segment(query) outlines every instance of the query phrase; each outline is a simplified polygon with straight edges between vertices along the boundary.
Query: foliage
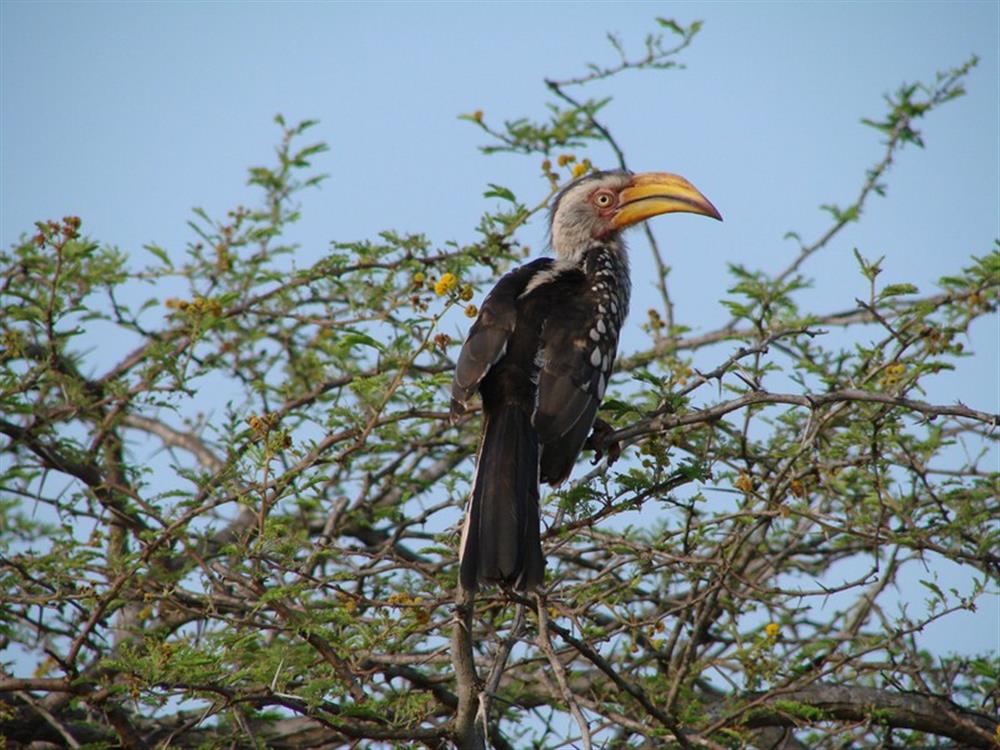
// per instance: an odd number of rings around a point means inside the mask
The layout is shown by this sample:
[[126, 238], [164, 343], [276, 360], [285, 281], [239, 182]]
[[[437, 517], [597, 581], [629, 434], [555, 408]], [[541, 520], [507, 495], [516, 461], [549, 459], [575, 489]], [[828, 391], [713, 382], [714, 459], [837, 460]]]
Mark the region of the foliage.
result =
[[[550, 585], [537, 601], [501, 591], [480, 592], [470, 631], [455, 634], [456, 530], [472, 467], [478, 417], [448, 422], [447, 393], [457, 343], [442, 331], [442, 319], [464, 313], [500, 272], [523, 257], [517, 229], [546, 206], [553, 192], [522, 202], [504, 185], [485, 186], [501, 207], [481, 217], [479, 242], [464, 247], [386, 231], [372, 240], [336, 241], [317, 264], [289, 270], [286, 230], [298, 217], [297, 195], [323, 180], [311, 164], [326, 146], [304, 143], [312, 123], [285, 123], [275, 165], [250, 170], [260, 201], [217, 218], [197, 210], [185, 254], [152, 245], [145, 265], [84, 235], [80, 218], [49, 221], [0, 256], [4, 315], [0, 324], [0, 431], [4, 435], [0, 534], [4, 663], [0, 725], [10, 747], [35, 741], [102, 746], [338, 746], [364, 740], [394, 747], [480, 745], [484, 722], [494, 747], [530, 746], [784, 747], [925, 746], [938, 741], [992, 747], [1000, 665], [995, 654], [963, 657], [921, 651], [916, 634], [994, 592], [1000, 567], [995, 416], [961, 404], [927, 404], [921, 389], [936, 372], [963, 366], [969, 326], [998, 307], [1000, 256], [996, 247], [966, 261], [929, 294], [900, 279], [883, 280], [880, 261], [858, 251], [856, 265], [871, 291], [851, 310], [829, 314], [800, 308], [804, 263], [860, 217], [867, 199], [884, 193], [887, 168], [907, 143], [923, 144], [916, 122], [958, 95], [971, 62], [926, 86], [903, 86], [876, 127], [886, 148], [849, 207], [827, 206], [831, 226], [781, 271], [733, 267], [725, 304], [733, 319], [717, 331], [692, 336], [673, 316], [663, 259], [650, 234], [649, 252], [661, 279], [662, 308], [648, 312], [643, 346], [623, 356], [602, 415], [615, 429], [597, 447], [623, 446], [620, 463], [599, 462], [573, 483], [549, 494], [544, 516]], [[701, 27], [662, 20], [638, 59], [612, 38], [621, 63], [547, 86], [556, 98], [544, 123], [522, 118], [493, 128], [481, 112], [466, 116], [491, 139], [484, 149], [542, 156], [552, 190], [590, 164], [560, 150], [604, 143], [625, 158], [600, 116], [605, 100], [578, 101], [567, 91], [634, 69], [670, 69]], [[943, 586], [932, 573], [937, 560], [960, 566], [973, 582], [966, 591]], [[924, 602], [896, 604], [893, 589], [919, 570]], [[718, 363], [710, 372], [696, 369], [696, 353]]]

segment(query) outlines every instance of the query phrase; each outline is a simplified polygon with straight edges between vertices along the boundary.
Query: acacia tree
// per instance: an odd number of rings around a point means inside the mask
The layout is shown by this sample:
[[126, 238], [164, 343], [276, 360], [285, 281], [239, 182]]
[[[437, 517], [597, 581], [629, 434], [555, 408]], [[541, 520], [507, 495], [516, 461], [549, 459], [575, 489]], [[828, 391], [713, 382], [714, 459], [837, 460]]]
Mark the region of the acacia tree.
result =
[[[198, 211], [185, 253], [152, 247], [148, 266], [84, 235], [79, 218], [47, 221], [2, 255], [2, 603], [3, 673], [0, 677], [0, 731], [9, 746], [227, 746], [700, 747], [995, 746], [998, 655], [959, 656], [921, 651], [916, 636], [925, 625], [969, 609], [996, 584], [999, 565], [995, 415], [961, 404], [922, 401], [921, 386], [942, 369], [962, 366], [962, 333], [998, 306], [1000, 259], [996, 248], [959, 264], [932, 294], [880, 276], [880, 262], [857, 255], [855, 270], [869, 280], [870, 296], [836, 312], [799, 309], [808, 259], [826, 249], [884, 187], [889, 167], [907, 145], [922, 144], [917, 122], [957, 95], [974, 60], [928, 84], [900, 87], [882, 119], [867, 121], [884, 139], [884, 158], [863, 173], [859, 195], [845, 208], [829, 207], [830, 225], [782, 270], [733, 267], [723, 299], [733, 318], [717, 330], [693, 335], [673, 314], [666, 265], [651, 233], [633, 265], [653, 267], [661, 298], [641, 325], [641, 345], [623, 356], [601, 415], [614, 429], [592, 440], [598, 460], [548, 497], [542, 515], [550, 578], [535, 598], [487, 588], [475, 600], [455, 595], [457, 525], [469, 482], [479, 417], [448, 422], [447, 393], [457, 342], [446, 333], [499, 273], [524, 257], [518, 229], [546, 206], [559, 185], [590, 166], [567, 153], [601, 145], [626, 158], [585, 85], [632, 68], [669, 69], [700, 28], [663, 20], [641, 55], [613, 66], [547, 85], [554, 98], [545, 119], [490, 124], [479, 112], [466, 117], [491, 139], [485, 150], [541, 156], [551, 190], [523, 202], [502, 185], [488, 188], [505, 208], [482, 214], [477, 243], [466, 246], [385, 232], [374, 240], [338, 241], [311, 267], [290, 267], [286, 229], [298, 218], [297, 195], [322, 180], [310, 164], [325, 146], [302, 144], [310, 123], [285, 124], [275, 165], [250, 170], [261, 201], [217, 219]], [[906, 570], [944, 559], [968, 573], [967, 590], [945, 590], [927, 572], [922, 596], [898, 607], [892, 591]], [[102, 344], [112, 336], [132, 348], [110, 366]], [[163, 300], [156, 290], [170, 284], [186, 290]]]

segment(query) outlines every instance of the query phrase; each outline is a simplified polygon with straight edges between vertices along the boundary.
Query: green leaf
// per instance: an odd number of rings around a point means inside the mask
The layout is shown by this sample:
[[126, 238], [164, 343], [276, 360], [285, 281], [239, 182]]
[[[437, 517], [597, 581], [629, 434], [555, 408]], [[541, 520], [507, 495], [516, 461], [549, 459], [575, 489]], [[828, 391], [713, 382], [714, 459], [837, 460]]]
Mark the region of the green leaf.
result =
[[885, 257], [884, 255], [875, 261], [869, 261], [863, 257], [857, 248], [853, 248], [853, 253], [861, 269], [864, 276], [870, 280], [873, 281], [878, 274], [882, 272], [881, 264]]
[[665, 28], [679, 35], [683, 36], [687, 34], [686, 29], [674, 20], [658, 17], [655, 19], [660, 28]]
[[347, 329], [347, 334], [338, 339], [336, 344], [337, 348], [340, 353], [346, 353], [356, 346], [361, 345], [376, 349], [382, 353], [386, 352], [383, 344], [363, 332], [351, 329]]
[[607, 398], [602, 401], [600, 408], [602, 410], [620, 416], [630, 413], [636, 413], [639, 411], [631, 404], [617, 399]]
[[879, 294], [879, 298], [882, 299], [909, 294], [915, 294], [919, 292], [919, 288], [913, 284], [909, 283], [888, 284]]
[[649, 384], [659, 391], [664, 388], [664, 379], [661, 377], [652, 373], [647, 370], [638, 370], [633, 373], [633, 379]]
[[154, 255], [167, 267], [173, 268], [173, 265], [166, 251], [158, 246], [153, 244], [145, 244], [143, 248]]
[[945, 596], [943, 592], [938, 585], [931, 581], [927, 580], [919, 580], [919, 583], [931, 591], [936, 594], [937, 598], [943, 601], [945, 600]]
[[517, 203], [516, 198], [512, 191], [502, 186], [492, 183], [488, 183], [491, 189], [483, 194], [485, 198], [496, 197], [513, 203]]

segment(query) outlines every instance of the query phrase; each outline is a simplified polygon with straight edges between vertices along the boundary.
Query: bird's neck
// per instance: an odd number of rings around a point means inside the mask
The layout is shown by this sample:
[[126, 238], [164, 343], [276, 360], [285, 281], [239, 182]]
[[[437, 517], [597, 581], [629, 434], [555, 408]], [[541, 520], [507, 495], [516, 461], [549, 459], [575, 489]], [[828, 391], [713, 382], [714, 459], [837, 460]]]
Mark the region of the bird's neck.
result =
[[612, 316], [620, 327], [628, 310], [631, 288], [628, 258], [623, 244], [619, 242], [594, 244], [583, 254], [579, 267], [584, 271], [591, 286], [600, 296], [605, 298], [609, 303], [613, 302]]
[[561, 233], [553, 230], [550, 245], [558, 263], [564, 266], [583, 266], [588, 255], [594, 251], [599, 250], [618, 257], [624, 265], [627, 272], [628, 266], [627, 253], [625, 245], [620, 235], [616, 233], [604, 238], [598, 239], [585, 235], [567, 237], [565, 230]]

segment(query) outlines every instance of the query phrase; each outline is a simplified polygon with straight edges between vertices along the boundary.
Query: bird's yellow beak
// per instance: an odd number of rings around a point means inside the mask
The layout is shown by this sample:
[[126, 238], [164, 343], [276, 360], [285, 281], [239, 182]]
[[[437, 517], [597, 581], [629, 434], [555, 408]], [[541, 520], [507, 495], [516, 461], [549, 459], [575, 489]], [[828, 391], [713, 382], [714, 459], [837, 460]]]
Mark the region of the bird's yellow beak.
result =
[[686, 212], [699, 214], [722, 220], [721, 215], [711, 202], [686, 179], [678, 175], [661, 172], [636, 174], [620, 193], [619, 208], [610, 221], [616, 229], [623, 229], [660, 214], [675, 212]]

